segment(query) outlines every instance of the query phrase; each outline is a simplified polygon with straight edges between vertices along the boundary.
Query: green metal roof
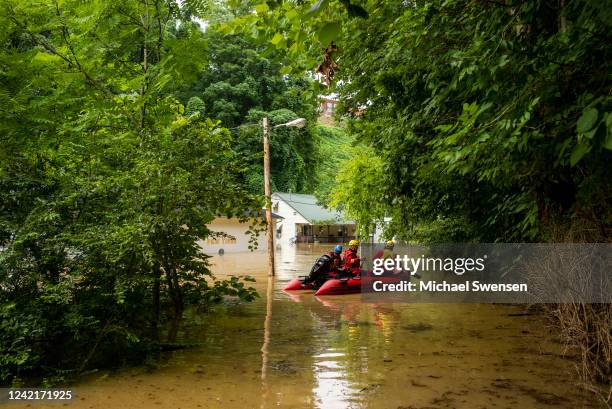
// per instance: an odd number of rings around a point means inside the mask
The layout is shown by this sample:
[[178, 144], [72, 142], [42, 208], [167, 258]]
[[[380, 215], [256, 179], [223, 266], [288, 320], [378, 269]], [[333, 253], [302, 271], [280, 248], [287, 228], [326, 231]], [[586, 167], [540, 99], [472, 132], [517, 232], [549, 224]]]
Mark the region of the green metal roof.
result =
[[291, 193], [275, 192], [272, 196], [282, 200], [288, 204], [297, 212], [312, 224], [356, 224], [352, 221], [346, 220], [342, 214], [334, 210], [330, 210], [318, 204], [317, 200], [314, 195], [301, 194]]

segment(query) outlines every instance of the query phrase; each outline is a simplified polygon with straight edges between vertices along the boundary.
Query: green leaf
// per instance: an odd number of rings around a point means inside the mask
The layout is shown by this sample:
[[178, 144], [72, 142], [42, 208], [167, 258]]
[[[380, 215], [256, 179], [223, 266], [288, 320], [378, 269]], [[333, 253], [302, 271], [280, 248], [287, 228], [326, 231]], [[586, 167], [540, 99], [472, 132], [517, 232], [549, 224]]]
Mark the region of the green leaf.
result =
[[604, 141], [602, 144], [603, 147], [607, 149], [612, 150], [612, 113], [608, 113], [610, 112], [604, 114], [604, 119], [606, 127], [606, 136]]
[[499, 67], [503, 67], [507, 64], [509, 60], [508, 55], [505, 55], [505, 54], [500, 57], [500, 60], [498, 64]]
[[288, 11], [287, 12], [285, 15], [286, 18], [290, 20], [291, 20], [297, 17], [298, 16], [298, 12], [294, 9], [292, 9]]
[[451, 124], [442, 124], [444, 125], [439, 125], [433, 129], [443, 132], [447, 132], [450, 131], [453, 127], [453, 125]]
[[575, 166], [584, 156], [584, 155], [590, 151], [590, 146], [579, 143], [576, 146], [572, 152], [571, 156], [570, 157], [570, 162], [571, 166]]
[[608, 132], [605, 140], [603, 144], [601, 145], [605, 148], [609, 150], [612, 150], [612, 133]]
[[598, 113], [597, 109], [593, 108], [587, 108], [583, 113], [579, 119], [578, 119], [576, 128], [578, 133], [584, 133], [592, 129], [596, 122], [598, 117]]
[[587, 132], [584, 133], [584, 134], [588, 139], [592, 139], [596, 133], [597, 131], [597, 127], [596, 127], [591, 130]]
[[282, 41], [283, 39], [284, 38], [282, 34], [278, 33], [276, 33], [272, 39], [271, 42], [272, 44], [276, 45]]
[[317, 33], [317, 36], [321, 43], [326, 46], [330, 44], [334, 40], [338, 37], [341, 31], [341, 24], [338, 22], [328, 22], [319, 29]]
[[260, 14], [263, 13], [267, 12], [269, 10], [269, 6], [265, 3], [262, 3], [255, 6], [255, 11]]
[[606, 130], [606, 136], [604, 141], [602, 144], [603, 147], [607, 149], [612, 150], [612, 113], [606, 113], [604, 116], [605, 120]]

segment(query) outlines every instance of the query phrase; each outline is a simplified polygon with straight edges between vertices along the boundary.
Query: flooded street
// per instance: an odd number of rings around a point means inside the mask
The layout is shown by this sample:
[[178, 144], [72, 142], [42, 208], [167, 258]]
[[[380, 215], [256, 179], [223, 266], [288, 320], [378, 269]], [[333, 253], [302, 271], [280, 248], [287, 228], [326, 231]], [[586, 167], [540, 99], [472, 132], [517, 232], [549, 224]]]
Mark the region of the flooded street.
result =
[[[545, 327], [540, 317], [526, 315], [523, 307], [476, 304], [361, 304], [360, 294], [317, 298], [310, 292], [287, 295], [280, 290], [287, 281], [308, 271], [313, 261], [323, 249], [288, 248], [277, 256], [277, 278], [269, 283], [265, 274], [266, 260], [263, 253], [227, 254], [213, 259], [215, 273], [220, 277], [228, 273], [254, 275], [261, 298], [250, 304], [218, 306], [209, 314], [188, 314], [181, 337], [182, 341], [198, 343], [197, 347], [165, 354], [157, 369], [135, 368], [91, 375], [74, 387], [77, 397], [67, 407], [99, 409], [124, 408], [241, 408], [566, 408], [597, 407], [590, 398], [580, 393], [575, 381], [573, 362], [562, 356], [562, 347], [550, 341]], [[39, 405], [10, 404], [10, 407], [44, 407]], [[57, 403], [45, 407], [58, 408]]]

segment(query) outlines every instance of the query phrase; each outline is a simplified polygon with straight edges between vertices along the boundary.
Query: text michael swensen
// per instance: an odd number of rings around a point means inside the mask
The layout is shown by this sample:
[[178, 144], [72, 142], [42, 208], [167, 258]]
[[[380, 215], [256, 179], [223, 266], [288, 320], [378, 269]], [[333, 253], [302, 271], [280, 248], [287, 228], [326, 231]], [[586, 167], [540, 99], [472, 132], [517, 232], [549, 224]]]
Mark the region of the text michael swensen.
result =
[[395, 283], [386, 283], [379, 280], [373, 280], [372, 289], [376, 292], [468, 292], [528, 292], [527, 284], [523, 283], [482, 283], [478, 281], [466, 281], [462, 283], [449, 283], [445, 281], [440, 282], [434, 281], [422, 281], [417, 284], [409, 281], [402, 281]]
[[420, 257], [410, 257], [407, 255], [396, 255], [395, 257], [383, 258], [378, 258], [373, 260], [373, 275], [379, 275], [391, 271], [398, 271], [409, 272], [414, 275], [420, 272], [433, 271], [438, 271], [453, 272], [457, 275], [462, 275], [466, 272], [477, 271], [479, 272], [485, 270], [485, 265], [486, 255], [476, 258], [446, 258], [426, 257], [423, 255]]

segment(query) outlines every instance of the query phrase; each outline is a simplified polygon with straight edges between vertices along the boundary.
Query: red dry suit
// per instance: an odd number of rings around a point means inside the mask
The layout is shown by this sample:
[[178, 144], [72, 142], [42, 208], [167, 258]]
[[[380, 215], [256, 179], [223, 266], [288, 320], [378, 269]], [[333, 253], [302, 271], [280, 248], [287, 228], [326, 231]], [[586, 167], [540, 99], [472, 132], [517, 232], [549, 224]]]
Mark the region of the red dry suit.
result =
[[358, 255], [356, 250], [349, 249], [345, 251], [343, 255], [344, 261], [343, 269], [350, 272], [354, 275], [359, 275], [361, 271], [360, 264], [360, 259]]

